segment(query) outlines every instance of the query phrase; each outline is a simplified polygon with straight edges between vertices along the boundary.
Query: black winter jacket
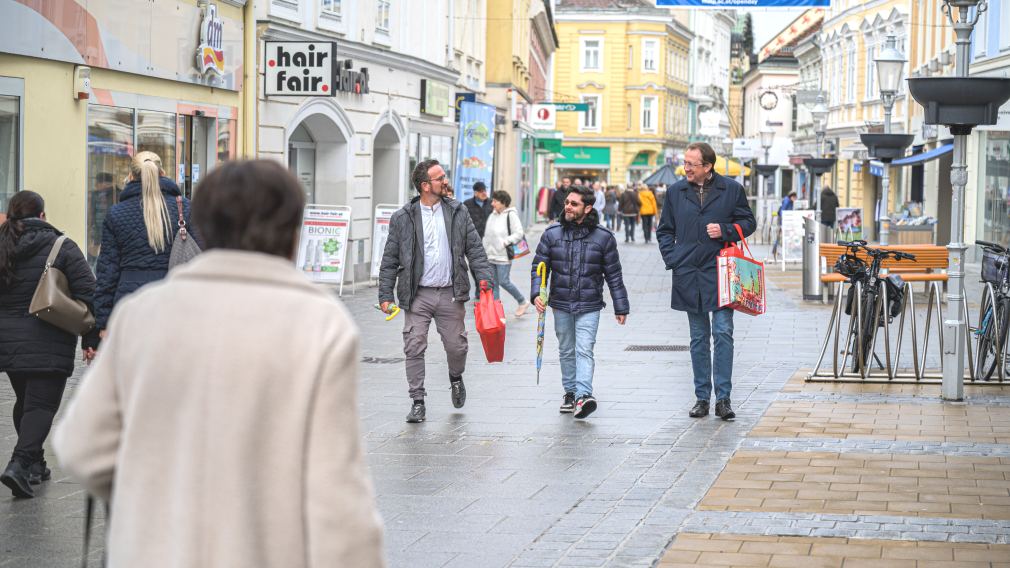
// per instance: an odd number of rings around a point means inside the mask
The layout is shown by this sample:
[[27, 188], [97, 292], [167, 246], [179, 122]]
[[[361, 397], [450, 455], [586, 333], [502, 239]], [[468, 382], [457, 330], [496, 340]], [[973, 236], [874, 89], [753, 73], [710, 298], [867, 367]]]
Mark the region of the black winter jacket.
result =
[[563, 186], [559, 189], [555, 190], [551, 199], [549, 211], [549, 220], [559, 220], [563, 218], [564, 213], [565, 201], [569, 192], [570, 192], [573, 186]]
[[[15, 280], [10, 288], [4, 290], [0, 284], [0, 372], [34, 372], [57, 373], [67, 376], [72, 375], [78, 338], [29, 314], [28, 309], [44, 268], [46, 260], [56, 240], [62, 233], [41, 219], [24, 219], [25, 230], [15, 248]], [[95, 288], [95, 278], [80, 248], [72, 240], [66, 239], [53, 266], [62, 271], [66, 277], [73, 297], [92, 306]], [[94, 347], [97, 339], [97, 330], [86, 336], [83, 347]]]
[[[718, 310], [717, 258], [724, 244], [741, 240], [732, 224], [739, 224], [745, 237], [752, 234], [757, 226], [742, 186], [732, 179], [714, 173], [710, 192], [706, 194], [704, 205], [700, 205], [695, 189], [685, 180], [676, 183], [667, 190], [660, 223], [657, 232], [657, 240], [666, 268], [673, 273], [671, 307], [676, 310], [698, 313]], [[706, 226], [712, 222], [720, 225], [722, 237], [716, 240], [708, 236]]]
[[[146, 284], [164, 278], [168, 269], [172, 241], [177, 230], [178, 210], [176, 199], [181, 193], [177, 185], [170, 178], [160, 177], [160, 186], [167, 208], [170, 227], [168, 244], [163, 252], [156, 254], [149, 244], [143, 214], [140, 181], [130, 181], [120, 196], [120, 202], [111, 208], [104, 222], [101, 249], [97, 264], [97, 285], [95, 301], [96, 324], [98, 329], [105, 329], [114, 305], [124, 297]], [[183, 197], [183, 216], [190, 233], [200, 242], [199, 237], [190, 224], [190, 201]]]
[[483, 206], [477, 204], [476, 199], [472, 197], [463, 202], [470, 215], [475, 228], [479, 236], [483, 239], [485, 232], [487, 220], [493, 211], [490, 197], [484, 201]]
[[603, 281], [607, 282], [614, 305], [615, 315], [627, 315], [630, 310], [628, 294], [623, 282], [622, 271], [616, 240], [610, 231], [599, 225], [599, 218], [596, 210], [591, 210], [582, 224], [570, 223], [564, 220], [547, 228], [541, 237], [533, 262], [531, 300], [539, 296], [540, 279], [535, 270], [541, 261], [546, 263], [549, 282], [549, 306], [560, 311], [577, 314], [602, 310], [606, 305], [603, 299]]

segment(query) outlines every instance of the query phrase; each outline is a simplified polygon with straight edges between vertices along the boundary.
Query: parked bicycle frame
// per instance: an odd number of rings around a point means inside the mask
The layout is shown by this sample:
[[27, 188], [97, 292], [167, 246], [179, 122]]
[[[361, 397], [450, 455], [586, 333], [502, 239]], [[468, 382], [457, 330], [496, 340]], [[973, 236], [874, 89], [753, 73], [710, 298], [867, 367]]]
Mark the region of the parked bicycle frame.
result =
[[1009, 370], [1007, 366], [1006, 341], [1008, 328], [1010, 324], [1010, 272], [1007, 268], [1010, 264], [1010, 251], [1001, 245], [985, 241], [975, 241], [983, 250], [981, 281], [987, 285], [987, 292], [991, 288], [991, 293], [984, 293], [981, 302], [978, 327], [973, 330], [978, 340], [977, 371], [982, 380], [990, 381], [997, 369], [997, 362], [1002, 358], [1004, 363], [998, 377], [1001, 382]]

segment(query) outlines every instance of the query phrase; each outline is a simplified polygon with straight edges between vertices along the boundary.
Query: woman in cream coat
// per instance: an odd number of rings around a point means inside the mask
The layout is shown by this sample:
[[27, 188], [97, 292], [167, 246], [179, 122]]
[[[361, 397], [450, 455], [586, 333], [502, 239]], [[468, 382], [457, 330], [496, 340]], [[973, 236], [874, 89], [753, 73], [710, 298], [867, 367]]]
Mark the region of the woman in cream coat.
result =
[[304, 202], [297, 179], [273, 161], [228, 162], [207, 175], [197, 191], [193, 206], [194, 222], [209, 250], [119, 303], [111, 316], [108, 335], [57, 430], [54, 445], [61, 465], [93, 495], [110, 502], [107, 554], [109, 567], [383, 567], [381, 527], [363, 457], [356, 403], [358, 332], [349, 314], [330, 293], [310, 283], [292, 264]]
[[493, 284], [494, 296], [498, 300], [502, 288], [509, 292], [519, 304], [514, 316], [522, 317], [528, 309], [530, 304], [522, 294], [510, 280], [510, 273], [512, 261], [507, 254], [507, 247], [521, 242], [525, 234], [516, 209], [510, 206], [511, 197], [507, 192], [499, 190], [492, 193], [492, 214], [488, 217], [483, 238], [483, 245], [495, 275]]

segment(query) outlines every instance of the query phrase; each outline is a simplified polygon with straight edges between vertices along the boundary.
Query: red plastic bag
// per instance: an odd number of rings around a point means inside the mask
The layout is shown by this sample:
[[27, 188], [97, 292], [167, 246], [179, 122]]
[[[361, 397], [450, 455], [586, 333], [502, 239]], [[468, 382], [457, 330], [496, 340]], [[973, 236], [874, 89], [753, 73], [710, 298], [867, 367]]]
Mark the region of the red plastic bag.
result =
[[765, 313], [767, 308], [764, 265], [751, 257], [750, 251], [739, 225], [733, 224], [741, 239], [737, 244], [726, 243], [717, 258], [719, 307], [727, 307], [748, 315], [759, 315]]
[[476, 328], [480, 336], [483, 347], [488, 363], [502, 362], [504, 358], [505, 330], [505, 320], [503, 305], [499, 300], [494, 300], [492, 289], [485, 289], [480, 291], [479, 300], [474, 303], [474, 315]]

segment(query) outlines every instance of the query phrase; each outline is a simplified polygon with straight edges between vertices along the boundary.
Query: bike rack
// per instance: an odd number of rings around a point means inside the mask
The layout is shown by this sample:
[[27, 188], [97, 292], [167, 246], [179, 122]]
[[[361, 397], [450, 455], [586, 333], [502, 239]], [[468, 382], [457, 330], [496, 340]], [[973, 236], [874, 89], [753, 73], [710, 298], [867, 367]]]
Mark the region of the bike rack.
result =
[[[864, 310], [871, 310], [875, 323], [881, 318], [888, 305], [887, 285], [882, 286], [882, 292], [873, 306], [863, 306], [861, 284], [857, 282], [839, 284], [828, 326], [816, 365], [806, 380], [812, 382], [843, 382], [935, 384], [942, 382], [942, 374], [926, 373], [926, 363], [933, 323], [936, 322], [936, 337], [940, 352], [941, 369], [944, 357], [942, 291], [939, 282], [931, 282], [928, 291], [921, 352], [919, 346], [919, 335], [914, 294], [910, 283], [905, 283], [902, 308], [897, 320], [898, 326], [896, 342], [892, 347], [891, 334], [892, 318], [886, 318], [883, 327], [884, 343], [884, 366], [883, 373], [872, 370], [877, 338], [877, 325], [871, 326], [870, 353], [863, 353], [864, 340], [862, 326]], [[999, 340], [997, 350], [999, 373], [997, 382], [979, 381], [972, 336], [966, 294], [962, 292], [962, 314], [968, 332], [965, 336], [968, 364], [966, 380], [976, 385], [1003, 385], [1005, 376], [1005, 364], [1008, 342], [1004, 335], [1010, 331], [1001, 329], [998, 318], [994, 317], [995, 333]], [[898, 372], [905, 327], [906, 314], [910, 319], [913, 373]], [[849, 317], [843, 345], [839, 345], [842, 335], [843, 300], [847, 297], [845, 285], [854, 286], [855, 311]], [[833, 346], [831, 372], [821, 370], [828, 347]], [[853, 362], [860, 361], [858, 373], [844, 370], [851, 354]], [[991, 305], [995, 305], [995, 294], [991, 284], [987, 284], [985, 294]], [[854, 334], [856, 339], [856, 353], [849, 353]], [[896, 350], [892, 357], [892, 348]]]

